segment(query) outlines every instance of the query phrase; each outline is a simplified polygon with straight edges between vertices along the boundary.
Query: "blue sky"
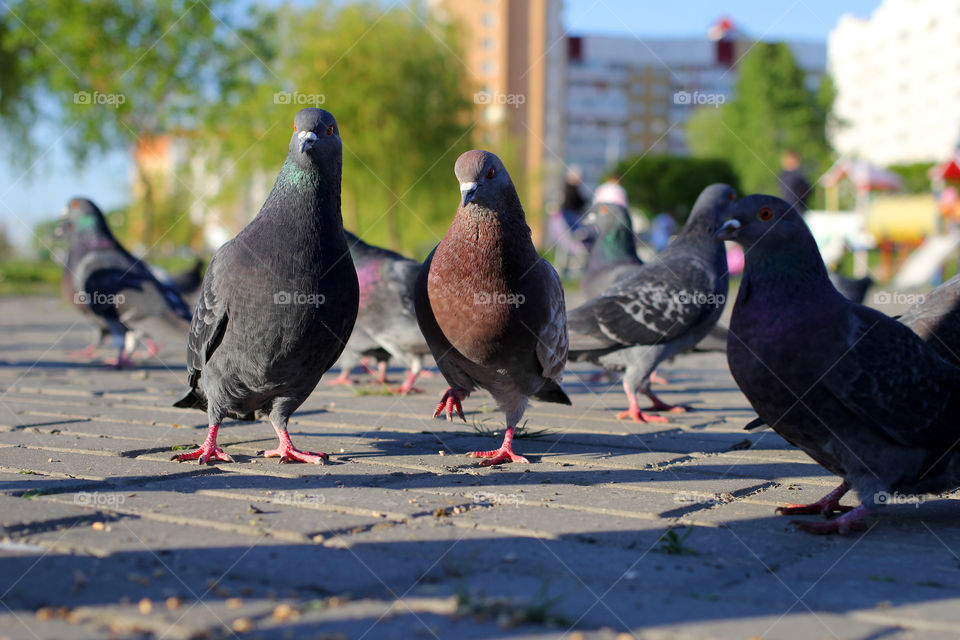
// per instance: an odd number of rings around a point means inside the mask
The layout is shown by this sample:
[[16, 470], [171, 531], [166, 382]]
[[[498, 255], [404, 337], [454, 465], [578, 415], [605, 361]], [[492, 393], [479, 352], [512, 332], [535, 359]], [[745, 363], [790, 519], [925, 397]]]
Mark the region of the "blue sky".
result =
[[[879, 5], [880, 0], [788, 0], [781, 2], [757, 0], [731, 0], [721, 3], [711, 0], [684, 0], [670, 4], [645, 0], [565, 0], [564, 23], [568, 32], [574, 34], [601, 33], [647, 37], [701, 36], [718, 17], [730, 17], [739, 29], [753, 37], [765, 39], [802, 39], [824, 41], [840, 16], [847, 13], [867, 18]], [[19, 243], [30, 238], [30, 229], [36, 222], [56, 216], [70, 197], [80, 194], [89, 197], [106, 209], [125, 204], [129, 198], [129, 168], [125, 151], [119, 150], [104, 156], [91, 158], [84, 167], [76, 168], [64, 149], [53, 143], [33, 167], [11, 166], [7, 160], [11, 156], [9, 147], [0, 146], [0, 221]], [[36, 139], [56, 140], [58, 134], [54, 128], [38, 125]]]

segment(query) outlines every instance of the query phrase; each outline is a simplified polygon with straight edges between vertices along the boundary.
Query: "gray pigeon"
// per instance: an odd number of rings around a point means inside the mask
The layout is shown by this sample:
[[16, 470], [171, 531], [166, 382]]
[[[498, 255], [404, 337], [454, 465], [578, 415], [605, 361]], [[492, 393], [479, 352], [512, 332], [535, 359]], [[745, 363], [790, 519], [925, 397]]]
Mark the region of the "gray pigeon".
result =
[[337, 378], [326, 381], [326, 385], [336, 385], [351, 386], [355, 383], [349, 378], [352, 370], [359, 365], [373, 375], [374, 371], [368, 367], [369, 358], [373, 358], [377, 361], [378, 369], [376, 376], [377, 382], [385, 385], [387, 377], [387, 368], [391, 355], [371, 338], [359, 325], [355, 325], [348, 341], [336, 365], [341, 370], [341, 374]]
[[[944, 360], [906, 326], [880, 312], [849, 301], [831, 283], [814, 239], [801, 217], [784, 201], [764, 194], [743, 198], [717, 233], [717, 239], [737, 241], [744, 247], [746, 261], [743, 279], [733, 311], [727, 353], [732, 375], [763, 422], [833, 473], [843, 477], [843, 483], [824, 498], [810, 505], [787, 505], [777, 510], [783, 514], [844, 514], [832, 521], [796, 523], [801, 529], [816, 533], [843, 533], [864, 527], [863, 519], [872, 508], [904, 496], [945, 491], [960, 486], [960, 426], [960, 370]], [[839, 499], [852, 487], [861, 499], [857, 508], [840, 505]]]
[[623, 207], [610, 203], [596, 203], [589, 209], [584, 220], [584, 228], [594, 230], [596, 235], [590, 250], [587, 268], [581, 281], [581, 288], [587, 299], [599, 296], [621, 278], [634, 273], [644, 262], [637, 256], [635, 236], [628, 211]]
[[900, 322], [909, 327], [934, 349], [941, 357], [957, 366], [960, 366], [960, 275], [957, 275], [926, 294], [899, 318]]
[[263, 455], [289, 461], [322, 463], [328, 455], [295, 449], [287, 432], [288, 419], [316, 387], [322, 375], [336, 362], [355, 324], [359, 297], [357, 279], [343, 234], [340, 201], [342, 146], [335, 118], [326, 111], [310, 107], [296, 114], [288, 155], [273, 188], [257, 216], [239, 234], [216, 252], [206, 272], [189, 338], [187, 354], [189, 393], [173, 406], [206, 410], [209, 422], [209, 434], [200, 449], [174, 457], [180, 461], [198, 459], [201, 465], [211, 459], [232, 461], [216, 444], [217, 431], [224, 417], [251, 419], [256, 412], [268, 415], [279, 439], [279, 446]]
[[80, 353], [93, 356], [94, 350], [107, 335], [111, 336], [119, 354], [113, 366], [120, 368], [132, 364], [131, 356], [138, 341], [142, 340], [151, 348], [151, 342], [138, 326], [149, 319], [157, 319], [179, 333], [187, 334], [192, 316], [176, 288], [159, 281], [147, 265], [130, 254], [113, 236], [100, 209], [87, 198], [70, 199], [58, 230], [67, 237], [70, 245], [62, 280], [62, 291], [67, 301], [98, 325], [98, 341]]
[[514, 433], [531, 397], [548, 402], [571, 404], [560, 384], [568, 347], [563, 288], [555, 269], [536, 253], [516, 189], [501, 161], [491, 153], [474, 149], [459, 156], [454, 169], [460, 184], [461, 201], [447, 234], [423, 263], [415, 288], [415, 305], [418, 323], [440, 370], [449, 385], [434, 413], [435, 418], [445, 411], [450, 420], [454, 409], [464, 419], [461, 403], [477, 386], [488, 390], [506, 415], [506, 432], [502, 446], [498, 450], [470, 453], [471, 457], [481, 457], [483, 466], [507, 462], [529, 462], [511, 449]]
[[360, 289], [360, 301], [357, 324], [374, 342], [385, 350], [393, 357], [404, 362], [409, 368], [409, 372], [403, 384], [394, 391], [404, 395], [413, 392], [421, 392], [414, 385], [423, 368], [423, 358], [431, 353], [417, 323], [413, 300], [415, 283], [422, 264], [389, 250], [368, 244], [350, 232], [344, 231], [357, 272]]
[[637, 400], [637, 390], [653, 400], [652, 410], [683, 410], [662, 402], [650, 389], [650, 376], [660, 362], [692, 348], [713, 329], [722, 313], [728, 290], [726, 255], [723, 246], [714, 242], [712, 236], [724, 219], [736, 196], [732, 188], [721, 183], [709, 186], [700, 194], [683, 229], [655, 261], [644, 264], [627, 277], [620, 279], [601, 295], [570, 311], [568, 315], [571, 361], [591, 361], [607, 370], [624, 370], [623, 385], [629, 408], [617, 416], [640, 422], [667, 422], [665, 417], [641, 412]]

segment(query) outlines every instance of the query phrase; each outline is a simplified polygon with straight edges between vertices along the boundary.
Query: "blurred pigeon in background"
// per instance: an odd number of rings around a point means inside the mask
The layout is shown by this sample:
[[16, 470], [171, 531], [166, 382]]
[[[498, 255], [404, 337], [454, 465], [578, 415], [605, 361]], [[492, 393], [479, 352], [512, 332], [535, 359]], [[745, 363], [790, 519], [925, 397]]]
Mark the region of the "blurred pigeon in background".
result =
[[131, 356], [138, 340], [143, 339], [154, 356], [155, 348], [140, 326], [150, 319], [158, 320], [177, 332], [186, 335], [192, 314], [176, 289], [159, 281], [145, 263], [131, 255], [113, 236], [100, 209], [92, 201], [82, 198], [73, 198], [68, 204], [58, 229], [68, 239], [69, 248], [62, 280], [62, 291], [67, 301], [98, 325], [98, 340], [80, 353], [91, 356], [108, 333], [119, 353], [113, 366], [121, 368], [132, 364]]
[[629, 409], [619, 414], [619, 418], [631, 417], [636, 422], [667, 422], [665, 417], [641, 412], [637, 400], [638, 390], [654, 402], [651, 410], [683, 410], [662, 402], [650, 389], [650, 376], [660, 362], [692, 348], [713, 329], [722, 313], [728, 289], [726, 258], [723, 246], [713, 241], [713, 234], [724, 219], [736, 196], [735, 191], [727, 185], [715, 184], [707, 187], [699, 196], [684, 227], [669, 246], [652, 261], [641, 266], [597, 297], [570, 311], [568, 315], [571, 360], [592, 362], [608, 370], [624, 370], [623, 385]]
[[937, 287], [925, 295], [900, 316], [899, 321], [909, 327], [934, 349], [941, 357], [957, 366], [960, 366], [960, 275], [957, 275]]
[[[367, 372], [374, 376], [378, 383], [385, 384], [387, 377], [387, 368], [391, 355], [374, 341], [363, 329], [356, 324], [342, 353], [335, 366], [340, 367], [341, 373], [337, 378], [326, 381], [326, 385], [338, 385], [351, 386], [355, 383], [349, 377], [353, 369], [359, 365], [363, 367]], [[375, 372], [368, 365], [370, 358], [375, 359], [379, 369]]]
[[637, 256], [635, 237], [628, 211], [623, 207], [610, 203], [599, 203], [593, 205], [588, 211], [584, 220], [584, 228], [595, 230], [595, 237], [590, 250], [587, 267], [580, 284], [584, 295], [588, 298], [596, 297], [605, 291], [623, 276], [634, 273], [644, 262]]
[[[830, 471], [843, 477], [843, 484], [819, 501], [808, 505], [787, 505], [777, 510], [783, 514], [844, 514], [829, 522], [797, 522], [798, 528], [815, 533], [843, 533], [864, 527], [863, 519], [874, 506], [886, 503], [895, 494], [937, 493], [960, 485], [960, 453], [956, 449], [960, 434], [960, 370], [937, 355], [935, 350], [902, 324], [880, 312], [848, 301], [831, 283], [814, 238], [798, 213], [774, 196], [754, 195], [742, 199], [717, 233], [718, 239], [736, 241], [744, 247], [747, 264], [733, 312], [727, 354], [732, 375], [763, 422]], [[839, 505], [840, 498], [852, 488], [858, 493], [861, 505], [854, 507]]]
[[410, 368], [404, 383], [394, 391], [403, 395], [413, 392], [421, 392], [414, 385], [423, 368], [423, 359], [430, 351], [417, 323], [413, 299], [415, 283], [422, 264], [417, 261], [410, 259], [392, 251], [368, 244], [346, 230], [345, 235], [357, 273], [360, 290], [360, 300], [356, 326], [393, 357], [404, 362]]
[[206, 410], [209, 422], [208, 437], [198, 450], [174, 456], [180, 461], [196, 459], [202, 464], [211, 459], [232, 461], [215, 442], [221, 421], [227, 416], [249, 418], [256, 413], [267, 414], [279, 438], [279, 448], [264, 452], [265, 457], [279, 457], [281, 462], [298, 461], [322, 464], [328, 455], [296, 450], [287, 432], [288, 419], [316, 387], [323, 373], [337, 362], [356, 320], [359, 294], [356, 275], [343, 233], [340, 205], [342, 146], [335, 118], [326, 111], [310, 107], [296, 114], [288, 155], [273, 188], [257, 216], [237, 236], [219, 249], [208, 267], [189, 338], [187, 357], [190, 391], [173, 406]]
[[571, 404], [560, 383], [568, 351], [564, 296], [561, 281], [552, 266], [536, 253], [516, 189], [500, 159], [487, 151], [471, 150], [458, 157], [454, 170], [460, 185], [461, 201], [448, 232], [426, 260], [416, 281], [415, 302], [418, 322], [440, 370], [449, 385], [434, 413], [435, 418], [445, 411], [450, 420], [454, 409], [464, 419], [461, 403], [477, 386], [488, 390], [506, 415], [506, 432], [502, 446], [497, 450], [472, 452], [470, 456], [484, 458], [482, 465], [529, 461], [511, 450], [515, 430], [532, 396], [542, 401]]

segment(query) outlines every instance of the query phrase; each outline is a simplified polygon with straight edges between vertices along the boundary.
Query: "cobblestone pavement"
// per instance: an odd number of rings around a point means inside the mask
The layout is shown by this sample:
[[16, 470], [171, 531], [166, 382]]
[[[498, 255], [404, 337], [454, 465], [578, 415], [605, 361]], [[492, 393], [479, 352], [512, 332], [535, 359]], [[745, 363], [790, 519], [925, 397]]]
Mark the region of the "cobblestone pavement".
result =
[[421, 381], [425, 394], [395, 398], [366, 383], [353, 389], [321, 385], [291, 421], [291, 435], [299, 446], [332, 454], [327, 466], [279, 465], [256, 455], [275, 441], [268, 423], [227, 423], [220, 433], [221, 445], [237, 462], [203, 467], [169, 461], [172, 451], [201, 443], [207, 426], [201, 412], [175, 409], [170, 404], [185, 387], [184, 344], [174, 336], [139, 370], [114, 372], [67, 355], [90, 337], [88, 324], [54, 299], [0, 299], [0, 638], [252, 637], [331, 638], [818, 638], [956, 638], [960, 633], [960, 509], [956, 496], [932, 497], [922, 504], [893, 505], [871, 520], [868, 532], [848, 537], [817, 537], [795, 531], [774, 509], [780, 503], [815, 500], [838, 482], [771, 432], [747, 433], [741, 429], [753, 416], [719, 353], [691, 354], [663, 367], [663, 398], [694, 408], [664, 424], [632, 424], [614, 418], [626, 405], [618, 384], [587, 382], [591, 369], [577, 366], [566, 376], [573, 407], [535, 404], [528, 413], [527, 436], [515, 445], [533, 464], [480, 468], [462, 453], [499, 444], [489, 433], [503, 427], [488, 395], [480, 393], [464, 402], [469, 424], [429, 419], [444, 384], [439, 375]]

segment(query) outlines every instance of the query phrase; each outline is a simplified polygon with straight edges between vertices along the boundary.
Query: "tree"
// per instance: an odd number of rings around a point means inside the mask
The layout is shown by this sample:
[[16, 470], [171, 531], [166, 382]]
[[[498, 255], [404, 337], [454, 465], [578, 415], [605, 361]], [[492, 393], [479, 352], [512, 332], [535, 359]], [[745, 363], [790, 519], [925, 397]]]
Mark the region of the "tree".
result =
[[832, 84], [827, 78], [817, 93], [807, 87], [805, 72], [797, 65], [789, 46], [782, 43], [757, 43], [741, 61], [734, 99], [717, 109], [705, 107], [698, 110], [688, 123], [687, 134], [692, 151], [696, 156], [726, 158], [741, 178], [744, 189], [749, 192], [779, 193], [780, 155], [787, 149], [797, 150], [814, 179], [829, 167], [831, 150], [826, 138], [826, 126], [833, 98]]
[[718, 182], [726, 183], [739, 191], [739, 177], [725, 160], [664, 155], [642, 155], [621, 160], [613, 170], [621, 176], [621, 183], [627, 192], [631, 204], [640, 208], [649, 216], [668, 211], [682, 224], [700, 193], [707, 185]]
[[315, 105], [329, 110], [337, 119], [343, 141], [343, 212], [346, 226], [375, 242], [426, 253], [438, 240], [456, 207], [458, 193], [451, 169], [457, 156], [469, 148], [469, 114], [471, 108], [453, 29], [438, 23], [420, 6], [396, 5], [389, 7], [371, 1], [345, 5], [329, 1], [281, 14], [276, 58], [270, 66], [271, 76], [250, 99], [233, 106], [226, 120], [253, 130], [252, 135], [223, 140], [220, 153], [227, 158], [239, 158], [235, 179], [241, 181], [258, 171], [271, 178], [283, 160], [294, 114], [301, 108]]
[[[165, 136], [191, 130], [211, 116], [221, 102], [235, 100], [252, 90], [263, 74], [259, 59], [270, 59], [264, 40], [254, 28], [237, 25], [221, 0], [162, 0], [122, 2], [111, 0], [50, 0], [40, 3], [29, 0], [10, 0], [0, 30], [0, 60], [15, 55], [16, 65], [6, 73], [0, 71], [0, 115], [10, 136], [22, 131], [29, 150], [53, 144], [65, 148], [81, 163], [93, 152], [122, 147], [132, 151], [139, 195], [140, 223], [134, 238], [152, 245], [183, 217], [183, 212], [170, 211], [160, 220], [157, 213], [174, 197], [174, 189], [157, 184], [163, 172], [152, 166], [158, 162], [149, 149]], [[57, 123], [61, 140], [30, 140], [29, 129], [37, 117]]]

